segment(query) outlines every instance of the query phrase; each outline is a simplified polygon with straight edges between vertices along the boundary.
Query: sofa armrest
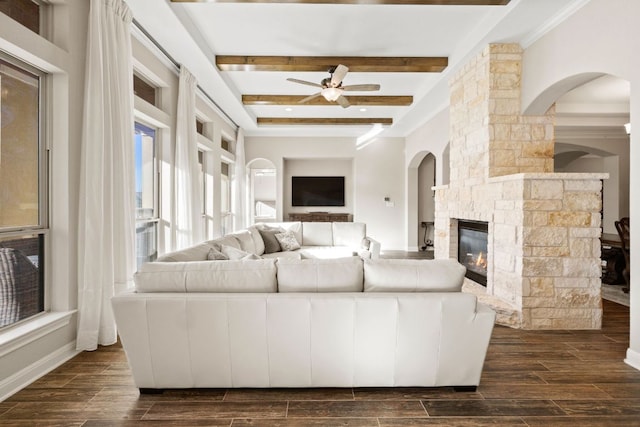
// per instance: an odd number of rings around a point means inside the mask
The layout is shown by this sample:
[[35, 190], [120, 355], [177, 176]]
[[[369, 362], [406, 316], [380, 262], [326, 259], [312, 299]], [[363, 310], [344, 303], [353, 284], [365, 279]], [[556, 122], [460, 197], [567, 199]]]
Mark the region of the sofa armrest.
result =
[[380, 252], [381, 246], [380, 242], [379, 242], [372, 238], [367, 236], [366, 238], [369, 242], [369, 246], [370, 258], [373, 259], [378, 259], [380, 256]]

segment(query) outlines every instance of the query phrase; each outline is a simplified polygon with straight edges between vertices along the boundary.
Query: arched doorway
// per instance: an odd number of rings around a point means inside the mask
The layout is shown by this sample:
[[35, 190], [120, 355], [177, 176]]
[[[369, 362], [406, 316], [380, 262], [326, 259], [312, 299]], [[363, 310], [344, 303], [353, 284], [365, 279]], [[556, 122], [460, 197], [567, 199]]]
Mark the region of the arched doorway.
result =
[[418, 250], [425, 251], [433, 249], [433, 227], [435, 208], [434, 194], [432, 188], [436, 183], [436, 159], [433, 153], [427, 151], [423, 151], [416, 154], [408, 166], [408, 180], [407, 184], [409, 205], [408, 206], [408, 219], [407, 223], [408, 227], [408, 249], [414, 251]]
[[248, 163], [247, 168], [249, 180], [249, 189], [250, 219], [251, 223], [262, 222], [272, 222], [276, 220], [277, 214], [277, 207], [276, 203], [277, 197], [277, 174], [275, 166], [271, 161], [264, 159], [255, 159]]

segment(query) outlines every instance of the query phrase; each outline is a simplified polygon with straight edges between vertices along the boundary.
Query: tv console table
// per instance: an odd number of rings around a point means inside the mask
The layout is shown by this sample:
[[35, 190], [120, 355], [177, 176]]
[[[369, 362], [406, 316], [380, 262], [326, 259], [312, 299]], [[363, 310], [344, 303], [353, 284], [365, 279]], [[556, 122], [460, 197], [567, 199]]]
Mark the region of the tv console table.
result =
[[318, 212], [311, 212], [307, 213], [289, 213], [289, 221], [314, 222], [353, 222], [352, 215], [348, 213], [340, 213]]

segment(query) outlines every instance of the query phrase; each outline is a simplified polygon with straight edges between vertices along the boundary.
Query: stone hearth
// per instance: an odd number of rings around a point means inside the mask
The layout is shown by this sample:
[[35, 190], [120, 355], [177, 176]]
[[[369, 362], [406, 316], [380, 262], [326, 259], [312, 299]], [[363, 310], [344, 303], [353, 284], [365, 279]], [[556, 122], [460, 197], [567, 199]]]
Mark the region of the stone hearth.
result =
[[544, 116], [524, 116], [520, 114], [520, 85], [522, 49], [515, 44], [495, 44], [489, 46], [461, 70], [450, 82], [451, 97], [450, 108], [450, 185], [436, 187], [435, 240], [435, 258], [457, 258], [457, 219], [488, 222], [487, 288], [466, 280], [465, 291], [474, 293], [498, 312], [498, 323], [514, 327], [534, 329], [596, 329], [601, 327], [600, 262], [601, 200], [602, 179], [608, 178], [607, 174], [553, 174], [554, 117], [555, 113], [553, 106]]

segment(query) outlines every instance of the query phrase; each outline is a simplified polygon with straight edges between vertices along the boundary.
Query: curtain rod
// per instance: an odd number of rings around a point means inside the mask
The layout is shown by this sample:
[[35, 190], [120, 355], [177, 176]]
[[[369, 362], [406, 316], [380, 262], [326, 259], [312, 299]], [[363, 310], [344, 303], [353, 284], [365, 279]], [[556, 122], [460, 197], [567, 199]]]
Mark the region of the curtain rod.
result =
[[[134, 17], [132, 20], [133, 25], [167, 58], [174, 66], [179, 73], [181, 64], [176, 61], [151, 35]], [[215, 106], [224, 117], [234, 125], [237, 131], [240, 127], [217, 103], [200, 85], [197, 85], [198, 90]]]

